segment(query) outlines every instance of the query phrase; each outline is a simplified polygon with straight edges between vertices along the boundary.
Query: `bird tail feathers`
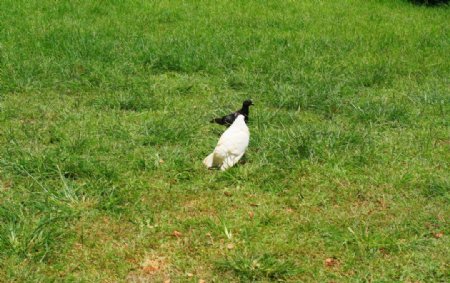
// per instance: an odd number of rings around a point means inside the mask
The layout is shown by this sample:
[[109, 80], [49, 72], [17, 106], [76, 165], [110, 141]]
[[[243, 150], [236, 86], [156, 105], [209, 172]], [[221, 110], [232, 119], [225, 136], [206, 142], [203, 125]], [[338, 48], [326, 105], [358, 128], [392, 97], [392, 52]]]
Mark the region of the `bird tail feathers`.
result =
[[209, 154], [203, 161], [203, 163], [206, 167], [210, 168], [214, 166], [213, 165], [214, 153]]

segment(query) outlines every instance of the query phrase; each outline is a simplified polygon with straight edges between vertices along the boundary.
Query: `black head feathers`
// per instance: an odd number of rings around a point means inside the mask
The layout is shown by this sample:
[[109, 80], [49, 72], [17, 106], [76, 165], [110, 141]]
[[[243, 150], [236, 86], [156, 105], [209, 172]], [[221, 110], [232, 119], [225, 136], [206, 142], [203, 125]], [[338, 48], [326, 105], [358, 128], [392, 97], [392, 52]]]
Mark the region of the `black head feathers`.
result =
[[243, 107], [247, 107], [255, 104], [253, 102], [251, 99], [247, 99], [249, 100], [245, 100], [243, 103]]

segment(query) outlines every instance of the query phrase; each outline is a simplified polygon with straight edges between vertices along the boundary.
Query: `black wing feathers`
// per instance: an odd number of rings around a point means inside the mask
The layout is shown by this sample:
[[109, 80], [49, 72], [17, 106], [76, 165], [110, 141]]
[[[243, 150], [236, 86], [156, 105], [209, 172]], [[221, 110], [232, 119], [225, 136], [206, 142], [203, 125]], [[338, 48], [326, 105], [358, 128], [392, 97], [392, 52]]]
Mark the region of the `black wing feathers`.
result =
[[216, 118], [210, 121], [212, 123], [216, 123], [222, 125], [230, 126], [234, 121], [239, 114], [240, 114], [244, 115], [246, 124], [248, 122], [249, 118], [248, 119], [249, 113], [249, 106], [254, 104], [251, 100], [245, 100], [243, 104], [242, 108], [237, 111], [224, 116], [219, 118]]

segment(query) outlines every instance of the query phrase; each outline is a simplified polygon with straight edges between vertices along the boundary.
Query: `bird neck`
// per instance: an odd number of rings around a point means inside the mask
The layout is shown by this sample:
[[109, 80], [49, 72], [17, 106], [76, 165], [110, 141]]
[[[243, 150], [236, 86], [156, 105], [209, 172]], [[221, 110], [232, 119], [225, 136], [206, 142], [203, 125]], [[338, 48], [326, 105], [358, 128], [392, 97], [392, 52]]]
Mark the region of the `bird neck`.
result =
[[248, 115], [249, 110], [249, 106], [247, 105], [243, 105], [241, 109], [241, 112], [246, 115]]

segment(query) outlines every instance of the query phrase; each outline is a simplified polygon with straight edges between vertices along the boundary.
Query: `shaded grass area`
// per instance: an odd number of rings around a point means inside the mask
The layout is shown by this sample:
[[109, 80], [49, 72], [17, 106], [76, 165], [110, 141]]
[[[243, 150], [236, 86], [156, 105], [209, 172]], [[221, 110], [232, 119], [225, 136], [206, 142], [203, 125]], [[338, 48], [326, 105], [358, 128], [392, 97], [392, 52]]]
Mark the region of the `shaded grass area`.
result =
[[[0, 2], [0, 210], [0, 279], [22, 281], [74, 280], [91, 281], [199, 281], [215, 282], [256, 281], [448, 281], [449, 149], [449, 15], [447, 6], [431, 8], [414, 6], [405, 1], [309, 1], [280, 3], [275, 1], [182, 2], [102, 1], [4, 1]], [[210, 152], [224, 128], [207, 123], [211, 118], [235, 109], [249, 96], [257, 105], [251, 109], [251, 141], [244, 163], [224, 173], [205, 170], [200, 161]]]

